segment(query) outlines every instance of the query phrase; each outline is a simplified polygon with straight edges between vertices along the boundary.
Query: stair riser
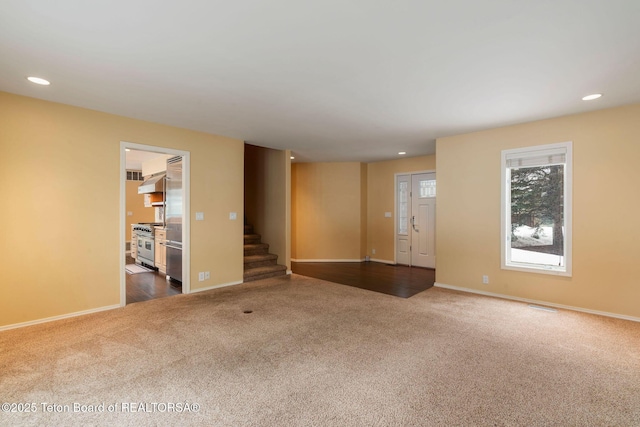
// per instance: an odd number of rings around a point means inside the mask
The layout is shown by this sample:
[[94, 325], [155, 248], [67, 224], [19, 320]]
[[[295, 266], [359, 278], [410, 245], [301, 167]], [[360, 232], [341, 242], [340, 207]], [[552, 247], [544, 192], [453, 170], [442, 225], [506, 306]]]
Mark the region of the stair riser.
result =
[[264, 255], [268, 254], [268, 249], [266, 248], [256, 248], [254, 249], [245, 249], [244, 252], [244, 256], [260, 255]]
[[277, 265], [277, 260], [273, 259], [274, 260], [267, 260], [261, 261], [249, 262], [244, 264], [244, 269], [245, 271], [249, 269], [254, 268], [263, 267], [273, 265]]
[[244, 244], [257, 244], [261, 243], [261, 239], [259, 236], [258, 238], [252, 237], [245, 237], [244, 240]]
[[286, 266], [275, 264], [276, 265], [271, 265], [263, 267], [258, 267], [244, 270], [244, 277], [248, 277], [259, 276], [266, 274], [282, 272], [286, 272]]
[[253, 246], [249, 246], [245, 245], [244, 250], [244, 254], [245, 256], [252, 255], [257, 255], [268, 254], [269, 246], [268, 244], [250, 244]]

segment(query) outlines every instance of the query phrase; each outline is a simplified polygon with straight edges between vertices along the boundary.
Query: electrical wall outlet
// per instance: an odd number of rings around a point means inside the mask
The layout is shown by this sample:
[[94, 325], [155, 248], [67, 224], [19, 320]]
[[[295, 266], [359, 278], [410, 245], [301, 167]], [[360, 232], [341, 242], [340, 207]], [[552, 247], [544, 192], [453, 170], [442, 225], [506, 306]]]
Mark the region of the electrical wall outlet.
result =
[[372, 249], [372, 254], [376, 255], [374, 254], [376, 254], [376, 249]]
[[206, 280], [210, 279], [210, 273], [211, 272], [207, 271], [205, 272], [204, 273], [204, 279]]
[[200, 281], [204, 281], [205, 279], [205, 273], [203, 272], [199, 272], [198, 275], [198, 280]]
[[487, 275], [483, 275], [482, 278], [482, 283], [485, 284], [489, 284], [489, 276]]

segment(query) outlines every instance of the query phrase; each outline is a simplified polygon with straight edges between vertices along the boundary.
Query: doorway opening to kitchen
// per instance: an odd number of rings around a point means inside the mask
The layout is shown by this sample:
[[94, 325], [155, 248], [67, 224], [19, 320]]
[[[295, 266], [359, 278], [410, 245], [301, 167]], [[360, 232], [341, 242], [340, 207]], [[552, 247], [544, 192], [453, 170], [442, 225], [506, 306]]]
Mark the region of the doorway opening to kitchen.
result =
[[132, 303], [176, 295], [182, 293], [189, 293], [190, 287], [188, 270], [189, 248], [188, 240], [189, 220], [188, 210], [189, 188], [189, 153], [184, 151], [126, 142], [121, 142], [120, 214], [121, 218], [121, 275], [120, 298], [121, 306]]

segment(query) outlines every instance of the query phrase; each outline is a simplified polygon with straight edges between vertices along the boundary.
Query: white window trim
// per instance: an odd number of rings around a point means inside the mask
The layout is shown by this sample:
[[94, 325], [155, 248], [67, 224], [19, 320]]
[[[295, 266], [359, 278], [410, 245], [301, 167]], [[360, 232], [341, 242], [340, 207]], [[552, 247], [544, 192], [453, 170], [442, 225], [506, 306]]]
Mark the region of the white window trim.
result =
[[[572, 141], [560, 143], [521, 148], [502, 151], [501, 170], [501, 269], [512, 270], [564, 276], [572, 276]], [[566, 154], [564, 189], [564, 225], [565, 229], [564, 248], [565, 264], [564, 268], [558, 267], [528, 265], [507, 260], [507, 247], [510, 247], [511, 231], [511, 218], [507, 213], [507, 208], [510, 204], [510, 183], [507, 178], [507, 158], [515, 156], [531, 156], [545, 154], [559, 149], [564, 149]]]

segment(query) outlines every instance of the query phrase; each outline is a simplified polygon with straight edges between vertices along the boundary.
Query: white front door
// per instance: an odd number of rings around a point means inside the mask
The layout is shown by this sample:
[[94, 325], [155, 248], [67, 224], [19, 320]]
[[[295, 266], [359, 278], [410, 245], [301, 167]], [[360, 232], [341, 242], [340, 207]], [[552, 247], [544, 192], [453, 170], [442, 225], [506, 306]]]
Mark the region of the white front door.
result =
[[420, 174], [412, 175], [412, 196], [411, 239], [411, 265], [431, 268], [435, 268], [435, 226], [436, 184], [435, 173]]
[[421, 173], [417, 174], [398, 175], [396, 179], [396, 198], [397, 202], [396, 211], [396, 263], [400, 264], [431, 268], [435, 268], [435, 214], [436, 192], [436, 180], [435, 173]]

